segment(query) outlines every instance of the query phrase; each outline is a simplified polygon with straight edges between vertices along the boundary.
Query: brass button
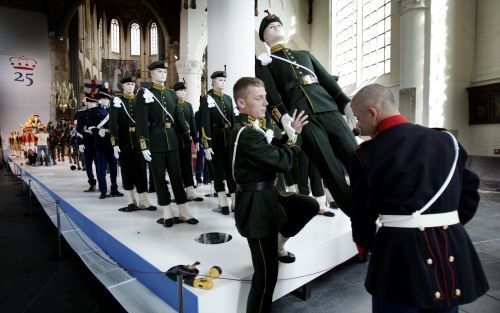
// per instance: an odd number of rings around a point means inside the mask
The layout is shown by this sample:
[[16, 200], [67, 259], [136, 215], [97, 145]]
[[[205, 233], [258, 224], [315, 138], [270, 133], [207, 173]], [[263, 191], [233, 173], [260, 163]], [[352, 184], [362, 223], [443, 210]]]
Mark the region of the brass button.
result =
[[433, 260], [430, 258], [429, 257], [426, 261], [428, 265], [432, 265], [433, 264]]
[[449, 258], [449, 262], [454, 262], [454, 256], [450, 256]]
[[455, 295], [458, 296], [462, 295], [461, 294], [461, 290], [460, 289], [456, 289], [455, 291]]
[[448, 225], [444, 225], [443, 228], [445, 231], [448, 227]]
[[442, 296], [441, 295], [439, 291], [436, 291], [434, 295], [436, 299], [438, 299]]
[[420, 231], [424, 231], [425, 229], [425, 227], [421, 226], [419, 228]]

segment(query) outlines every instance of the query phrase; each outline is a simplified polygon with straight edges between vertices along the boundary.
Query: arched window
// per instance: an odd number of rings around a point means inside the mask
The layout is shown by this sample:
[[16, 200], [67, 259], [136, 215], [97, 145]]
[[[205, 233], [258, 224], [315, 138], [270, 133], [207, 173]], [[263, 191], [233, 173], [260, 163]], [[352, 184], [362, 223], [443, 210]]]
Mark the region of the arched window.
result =
[[156, 23], [152, 23], [150, 29], [150, 55], [157, 55], [158, 53], [158, 32], [157, 25]]
[[120, 26], [118, 20], [112, 18], [111, 23], [111, 32], [110, 30], [111, 36], [111, 51], [115, 53], [120, 53]]
[[336, 21], [334, 31], [335, 35], [336, 47], [335, 64], [340, 78], [339, 83], [343, 86], [354, 84], [359, 85], [363, 82], [385, 74], [390, 73], [391, 55], [391, 0], [339, 0], [335, 2], [335, 17]]
[[138, 23], [132, 23], [131, 26], [131, 55], [140, 55], [141, 43], [140, 45], [141, 39], [141, 31], [140, 27]]

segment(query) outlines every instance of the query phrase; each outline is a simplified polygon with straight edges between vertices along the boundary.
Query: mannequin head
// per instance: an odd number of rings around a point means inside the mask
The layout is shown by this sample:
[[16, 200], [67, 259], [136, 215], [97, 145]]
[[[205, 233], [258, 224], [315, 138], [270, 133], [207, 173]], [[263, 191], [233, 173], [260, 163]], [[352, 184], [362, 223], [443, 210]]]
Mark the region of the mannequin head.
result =
[[153, 83], [160, 84], [164, 84], [167, 78], [167, 63], [166, 63], [162, 61], [156, 61], [147, 66], [150, 71], [151, 79]]
[[185, 82], [176, 82], [172, 88], [176, 93], [176, 94], [179, 99], [183, 99], [186, 97], [187, 89]]
[[224, 90], [227, 74], [225, 71], [215, 71], [211, 76], [213, 89], [218, 91], [222, 91]]
[[122, 86], [124, 94], [130, 95], [134, 93], [135, 87], [135, 82], [129, 82], [122, 84]]
[[269, 46], [272, 47], [278, 44], [282, 44], [286, 43], [285, 33], [282, 22], [277, 16], [266, 11], [268, 15], [262, 19], [259, 29], [259, 38], [263, 41]]
[[104, 108], [108, 108], [110, 103], [110, 100], [107, 98], [101, 98], [100, 102], [102, 107]]
[[104, 82], [104, 87], [105, 89], [109, 89], [109, 83], [108, 82]]

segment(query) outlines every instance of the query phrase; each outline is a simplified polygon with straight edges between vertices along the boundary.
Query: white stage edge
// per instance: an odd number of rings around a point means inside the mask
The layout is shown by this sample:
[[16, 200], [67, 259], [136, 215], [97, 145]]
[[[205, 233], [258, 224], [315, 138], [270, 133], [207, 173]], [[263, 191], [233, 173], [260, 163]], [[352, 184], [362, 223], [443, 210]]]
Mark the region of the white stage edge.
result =
[[[191, 264], [197, 261], [201, 263], [198, 267], [201, 275], [206, 275], [210, 267], [216, 265], [222, 268], [221, 278], [214, 281], [214, 288], [210, 290], [198, 289], [184, 285], [184, 312], [223, 313], [245, 312], [246, 301], [253, 272], [250, 253], [246, 239], [240, 236], [235, 227], [233, 215], [225, 216], [212, 212], [217, 205], [217, 199], [204, 197], [204, 202], [189, 202], [189, 210], [201, 222], [197, 225], [179, 224], [167, 229], [155, 222], [162, 217], [161, 211], [124, 213], [117, 210], [127, 204], [127, 197], [98, 199], [99, 193], [83, 193], [87, 187], [85, 171], [71, 171], [68, 164], [46, 167], [19, 167], [20, 159], [15, 159], [10, 168], [21, 169], [25, 180], [31, 180], [33, 192], [45, 206], [49, 207], [47, 214], [55, 221], [55, 205], [49, 201], [60, 200], [63, 211], [71, 219], [61, 218], [63, 235], [91, 270], [129, 312], [175, 312], [178, 307], [177, 285], [161, 273], [178, 264]], [[288, 241], [286, 248], [297, 256], [296, 262], [291, 264], [280, 264], [278, 281], [273, 298], [275, 300], [302, 286], [327, 271], [353, 257], [357, 252], [352, 240], [350, 221], [339, 209], [334, 217], [317, 216], [296, 236]], [[232, 240], [223, 244], [211, 245], [200, 244], [194, 239], [207, 232], [221, 232], [231, 234]], [[200, 197], [211, 192], [209, 185], [203, 185], [194, 190]], [[148, 194], [151, 203], [156, 205], [156, 194]], [[134, 288], [143, 288], [139, 296], [133, 292]], [[114, 266], [115, 260], [121, 268]], [[110, 257], [110, 261], [103, 260]]]

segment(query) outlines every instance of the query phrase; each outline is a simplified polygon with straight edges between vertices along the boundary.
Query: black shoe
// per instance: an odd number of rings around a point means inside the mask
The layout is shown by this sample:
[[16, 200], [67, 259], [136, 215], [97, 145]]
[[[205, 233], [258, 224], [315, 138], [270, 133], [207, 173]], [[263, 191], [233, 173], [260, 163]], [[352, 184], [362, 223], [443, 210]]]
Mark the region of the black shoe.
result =
[[186, 220], [182, 219], [179, 216], [179, 222], [184, 223], [184, 222], [192, 225], [197, 224], [200, 222], [195, 218], [194, 217]]
[[320, 211], [316, 214], [321, 215], [327, 217], [334, 217], [335, 215], [336, 214], [330, 211], [326, 211], [322, 212]]
[[124, 212], [131, 212], [139, 210], [139, 208], [134, 204], [129, 204], [128, 206], [118, 209], [119, 211]]
[[153, 211], [157, 210], [157, 207], [156, 206], [152, 206], [151, 204], [151, 206], [144, 208], [140, 208], [139, 206], [138, 210], [142, 210]]
[[112, 197], [123, 197], [124, 195], [124, 194], [118, 191], [113, 191], [115, 192], [110, 192], [109, 196]]
[[287, 252], [287, 255], [283, 256], [278, 256], [278, 258], [279, 262], [286, 263], [291, 263], [295, 262], [295, 258], [296, 259], [294, 254], [290, 252]]
[[175, 218], [163, 219], [165, 218], [161, 218], [156, 221], [159, 224], [163, 225], [165, 227], [169, 228], [173, 226], [176, 223]]
[[337, 204], [336, 205], [335, 201], [331, 201], [333, 202], [330, 202], [330, 208], [333, 209], [338, 209], [339, 208]]
[[101, 193], [99, 197], [99, 199], [105, 199], [107, 197], [106, 193]]
[[230, 210], [228, 206], [223, 206], [225, 207], [221, 207], [221, 213], [224, 215], [228, 215], [230, 214]]
[[84, 190], [84, 192], [94, 192], [96, 191], [96, 187], [95, 185], [91, 185], [87, 190]]

